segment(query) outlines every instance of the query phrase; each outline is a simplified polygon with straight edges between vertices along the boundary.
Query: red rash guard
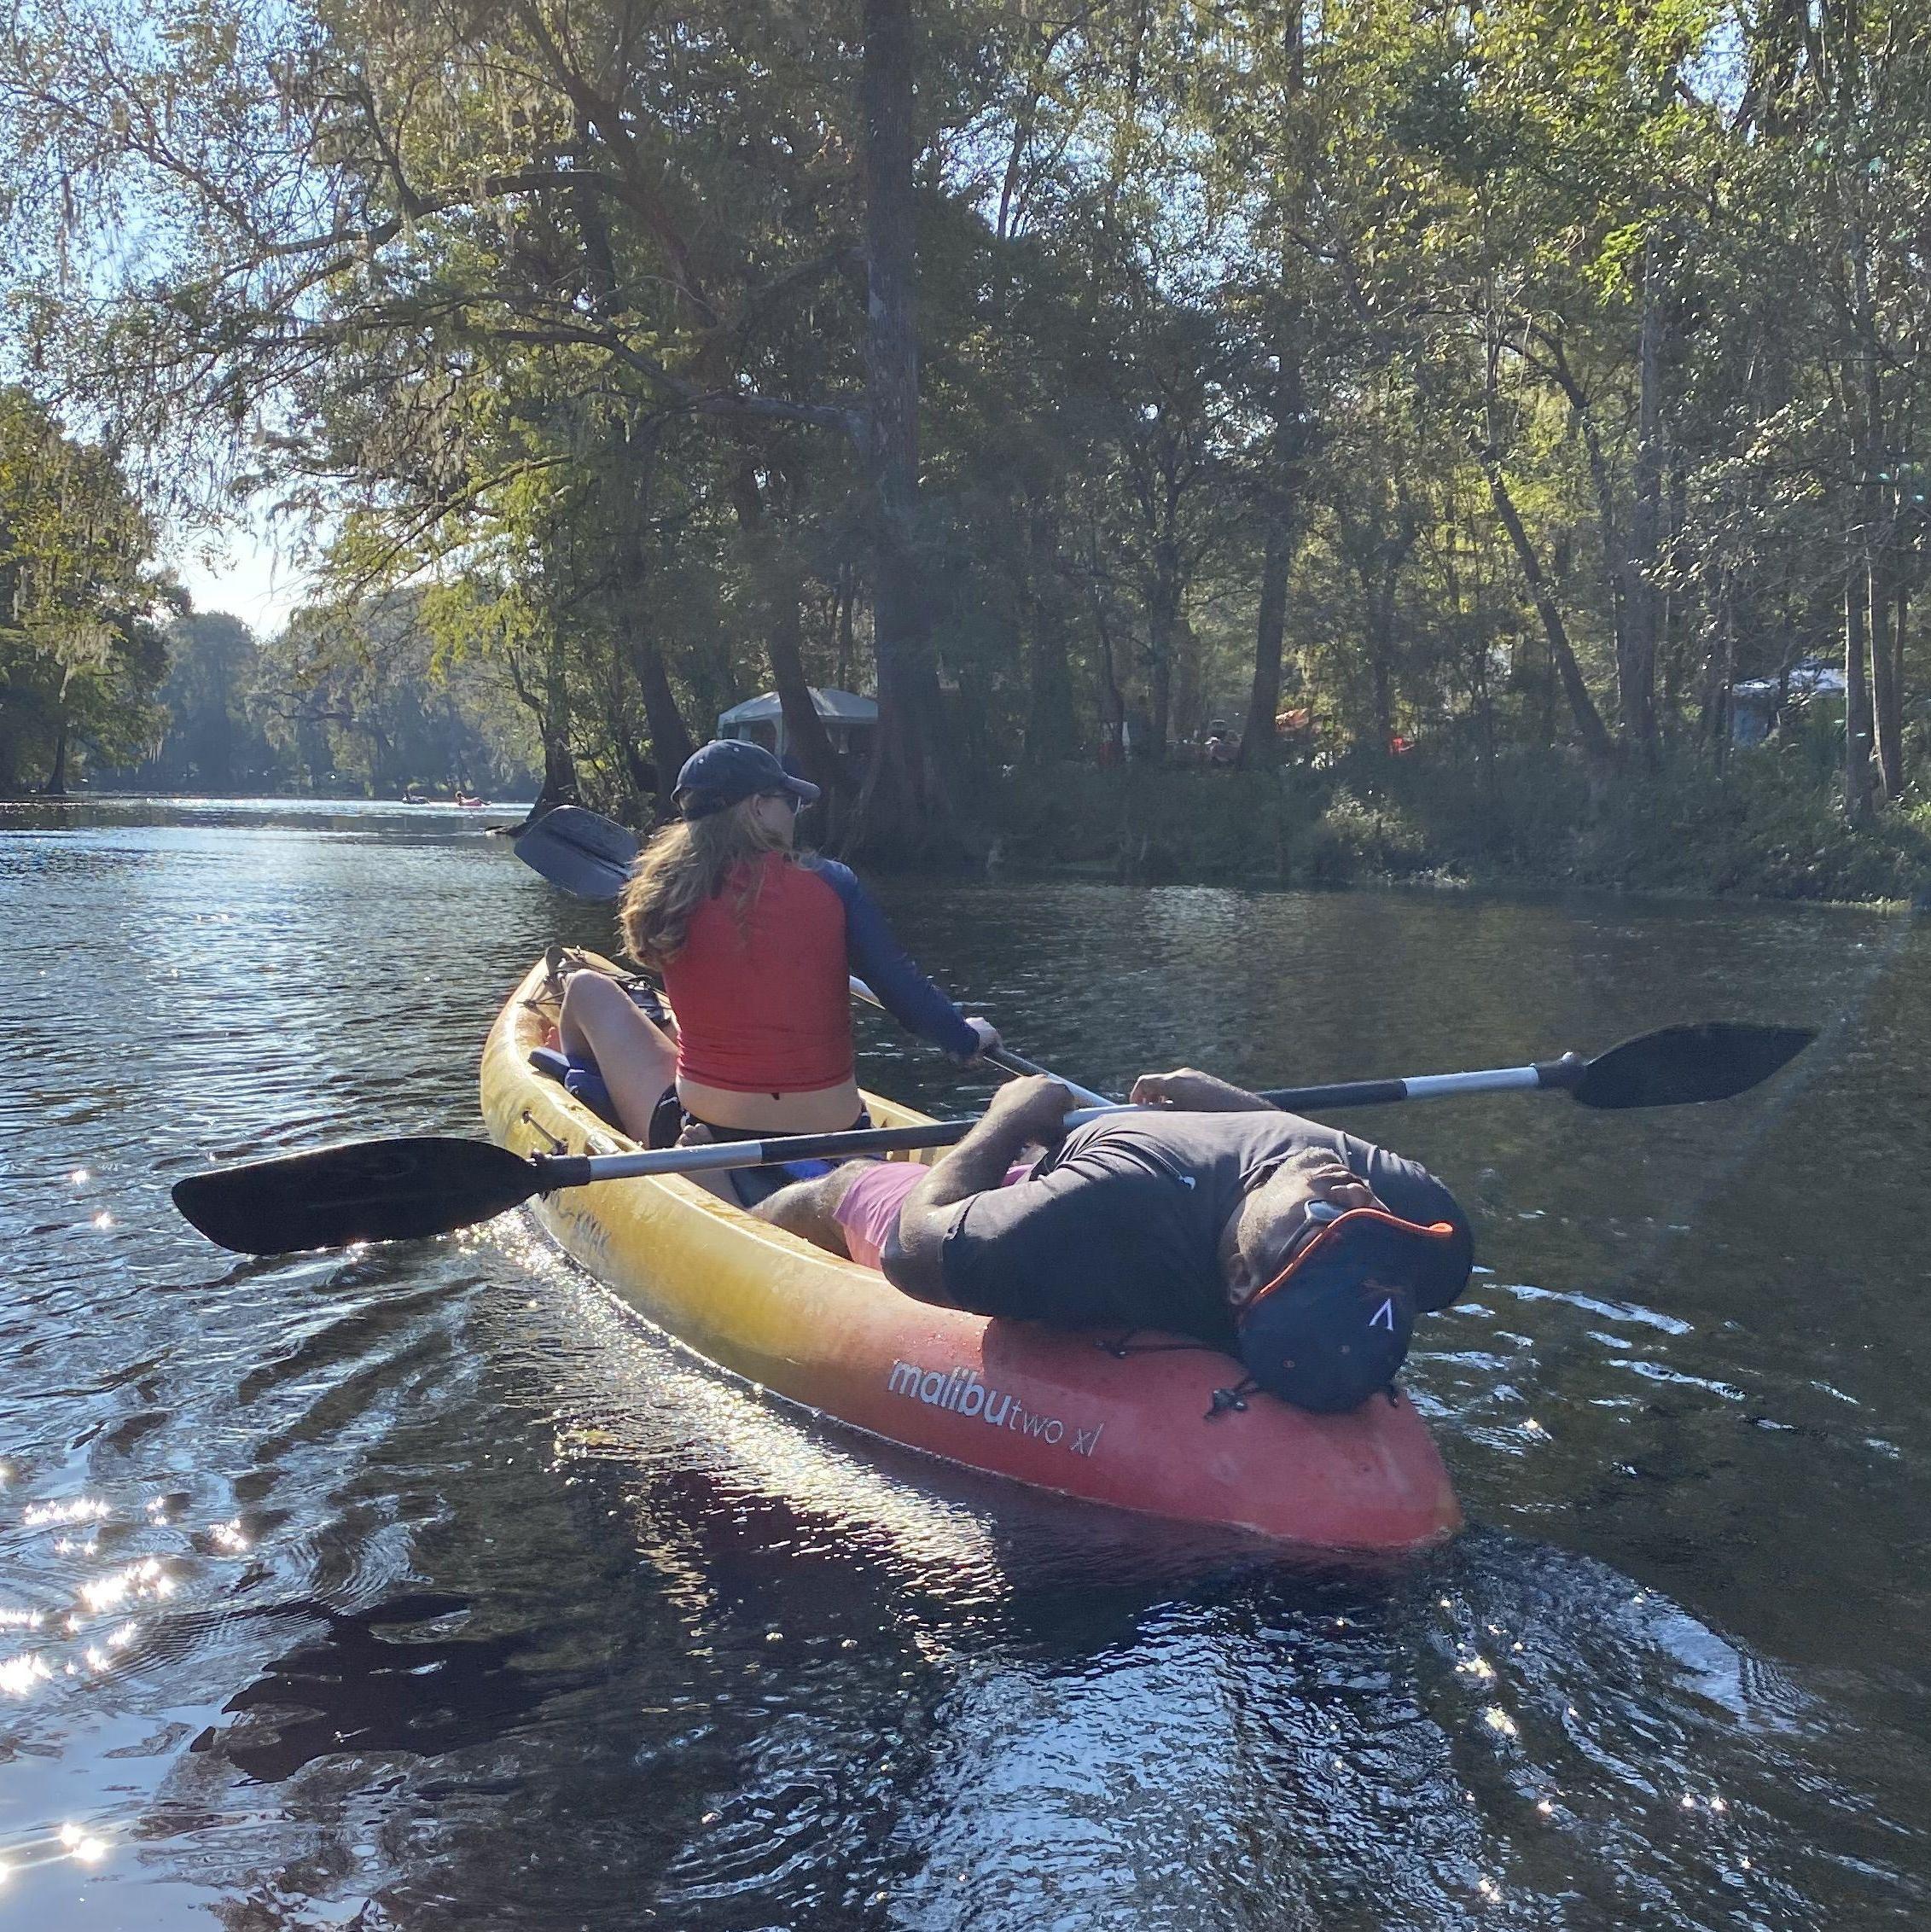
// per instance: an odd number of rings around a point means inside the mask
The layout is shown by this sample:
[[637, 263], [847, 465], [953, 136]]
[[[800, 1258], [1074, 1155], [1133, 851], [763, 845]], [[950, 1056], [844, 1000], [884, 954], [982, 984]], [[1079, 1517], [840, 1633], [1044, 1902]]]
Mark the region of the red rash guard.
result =
[[977, 1040], [955, 1006], [912, 964], [849, 868], [814, 856], [794, 861], [776, 852], [759, 861], [764, 876], [747, 913], [741, 914], [742, 872], [692, 916], [684, 946], [665, 966], [662, 977], [679, 1026], [678, 1076], [707, 1086], [742, 1092], [811, 1092], [842, 1085], [855, 1071], [848, 977], [859, 973], [900, 1021], [953, 1054], [970, 1056]]

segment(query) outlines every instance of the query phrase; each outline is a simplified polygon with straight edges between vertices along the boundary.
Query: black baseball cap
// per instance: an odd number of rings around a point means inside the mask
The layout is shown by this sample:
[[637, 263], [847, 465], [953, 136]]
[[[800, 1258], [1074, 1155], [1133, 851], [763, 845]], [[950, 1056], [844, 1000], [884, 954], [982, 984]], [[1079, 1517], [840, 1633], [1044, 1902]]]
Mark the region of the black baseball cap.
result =
[[725, 739], [711, 742], [695, 753], [681, 767], [673, 796], [682, 817], [688, 820], [712, 815], [756, 794], [786, 793], [797, 800], [802, 807], [819, 799], [820, 788], [788, 773], [772, 753], [753, 742]]
[[1449, 1223], [1419, 1224], [1376, 1208], [1349, 1210], [1315, 1226], [1281, 1272], [1236, 1313], [1239, 1355], [1256, 1384], [1294, 1405], [1317, 1413], [1344, 1413], [1392, 1383], [1405, 1357], [1416, 1312], [1415, 1283], [1427, 1277], [1455, 1235]]

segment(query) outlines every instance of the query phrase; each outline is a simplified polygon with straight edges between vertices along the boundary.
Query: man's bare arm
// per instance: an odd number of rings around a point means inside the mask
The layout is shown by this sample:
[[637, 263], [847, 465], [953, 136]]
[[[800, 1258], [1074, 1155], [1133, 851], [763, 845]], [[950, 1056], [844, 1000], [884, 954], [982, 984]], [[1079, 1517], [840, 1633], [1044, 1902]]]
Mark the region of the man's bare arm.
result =
[[1131, 1103], [1192, 1112], [1276, 1111], [1271, 1103], [1215, 1076], [1195, 1068], [1180, 1068], [1166, 1074], [1145, 1074], [1136, 1080], [1131, 1097]]
[[1000, 1185], [1015, 1160], [1031, 1144], [1055, 1145], [1062, 1136], [1064, 1115], [1073, 1107], [1073, 1096], [1059, 1082], [1038, 1075], [1014, 1081], [1000, 1090], [972, 1132], [935, 1164], [907, 1197], [881, 1254], [881, 1270], [903, 1293], [937, 1305], [948, 1305], [941, 1270], [945, 1233], [952, 1210], [973, 1196]]

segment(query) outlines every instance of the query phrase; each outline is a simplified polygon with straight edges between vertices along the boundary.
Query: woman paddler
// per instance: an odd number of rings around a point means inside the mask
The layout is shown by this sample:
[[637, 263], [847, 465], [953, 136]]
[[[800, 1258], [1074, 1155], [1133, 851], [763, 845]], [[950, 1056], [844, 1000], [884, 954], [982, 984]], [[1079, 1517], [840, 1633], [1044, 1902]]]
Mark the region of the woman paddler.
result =
[[[620, 901], [620, 919], [630, 955], [661, 976], [677, 1021], [675, 1035], [651, 1021], [616, 981], [596, 972], [575, 972], [567, 981], [559, 1027], [563, 1052], [594, 1058], [626, 1132], [653, 1148], [705, 1138], [738, 1139], [844, 1130], [870, 1125], [856, 1082], [849, 979], [857, 973], [905, 1027], [967, 1063], [1000, 1043], [989, 1022], [966, 1016], [916, 967], [850, 868], [794, 847], [798, 812], [819, 796], [818, 787], [787, 773], [772, 753], [753, 742], [725, 740], [705, 745], [682, 766], [673, 797], [680, 816], [657, 833], [639, 857]], [[737, 1171], [738, 1197], [750, 1203], [791, 1178], [777, 1168]]]

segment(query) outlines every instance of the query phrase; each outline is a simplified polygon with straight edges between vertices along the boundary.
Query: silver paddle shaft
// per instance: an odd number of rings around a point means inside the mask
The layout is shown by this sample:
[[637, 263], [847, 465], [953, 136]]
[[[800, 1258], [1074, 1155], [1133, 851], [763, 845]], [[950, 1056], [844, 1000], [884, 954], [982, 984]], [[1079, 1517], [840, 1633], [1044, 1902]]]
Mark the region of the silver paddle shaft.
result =
[[[899, 1128], [855, 1129], [841, 1133], [804, 1134], [752, 1141], [731, 1141], [612, 1155], [537, 1156], [535, 1163], [544, 1176], [545, 1190], [638, 1177], [735, 1169], [806, 1159], [836, 1159], [954, 1145], [979, 1124], [975, 1120], [926, 1123]], [[1113, 1113], [1142, 1111], [1108, 1103], [1100, 1107], [1075, 1110], [1064, 1117], [1065, 1132]]]

